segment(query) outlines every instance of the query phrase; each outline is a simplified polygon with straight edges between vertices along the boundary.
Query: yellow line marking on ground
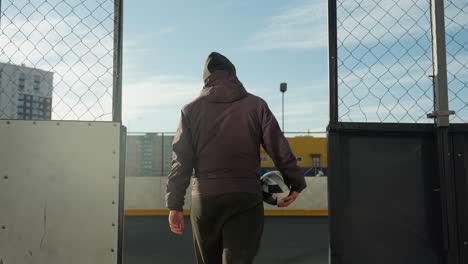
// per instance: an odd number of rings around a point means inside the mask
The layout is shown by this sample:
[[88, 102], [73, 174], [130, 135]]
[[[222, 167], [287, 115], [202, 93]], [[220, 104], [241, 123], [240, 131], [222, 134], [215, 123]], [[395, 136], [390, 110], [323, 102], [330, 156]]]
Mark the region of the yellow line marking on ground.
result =
[[[265, 209], [264, 214], [266, 216], [328, 216], [328, 209], [317, 209], [311, 210], [301, 209], [303, 210], [295, 209]], [[169, 210], [165, 209], [125, 209], [125, 216], [166, 216], [169, 214]], [[184, 215], [190, 215], [190, 209], [184, 209]]]

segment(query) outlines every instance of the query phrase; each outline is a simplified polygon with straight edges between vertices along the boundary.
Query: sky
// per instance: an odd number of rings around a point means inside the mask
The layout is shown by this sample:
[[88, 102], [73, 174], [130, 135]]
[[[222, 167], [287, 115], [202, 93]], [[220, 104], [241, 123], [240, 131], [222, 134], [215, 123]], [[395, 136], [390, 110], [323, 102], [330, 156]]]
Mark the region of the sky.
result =
[[285, 131], [324, 131], [328, 122], [328, 81], [326, 3], [322, 1], [299, 0], [287, 1], [274, 0], [266, 1], [222, 1], [202, 0], [200, 1], [144, 1], [125, 1], [124, 17], [123, 119], [130, 132], [171, 132], [176, 130], [182, 107], [197, 97], [203, 86], [202, 72], [206, 56], [213, 51], [220, 52], [229, 58], [236, 67], [238, 77], [248, 91], [265, 99], [281, 124], [281, 93], [278, 88], [282, 82], [288, 83], [288, 90], [285, 94]]
[[[197, 97], [203, 86], [202, 73], [205, 60], [210, 52], [217, 51], [228, 57], [236, 65], [238, 77], [248, 91], [265, 99], [281, 124], [282, 95], [279, 90], [280, 83], [287, 82], [288, 90], [285, 94], [285, 132], [325, 131], [328, 121], [328, 65], [327, 0], [260, 0], [256, 1], [236, 0], [224, 0], [174, 1], [150, 0], [144, 1], [124, 1], [123, 32], [123, 122], [130, 132], [174, 132], [177, 127], [181, 108]], [[433, 111], [432, 54], [430, 16], [430, 6], [428, 0], [404, 0], [356, 1], [340, 0], [337, 7], [339, 120], [345, 122], [370, 122], [423, 123], [434, 122], [425, 115]], [[0, 27], [0, 61], [53, 72], [52, 120], [110, 121], [112, 117], [113, 69], [114, 5], [112, 0], [83, 0], [79, 1], [47, 0], [2, 0]], [[445, 5], [449, 107], [457, 113], [450, 118], [452, 122], [468, 122], [468, 5], [465, 0], [446, 0]], [[14, 83], [19, 76], [3, 76]], [[0, 113], [4, 110], [7, 106], [0, 106]]]

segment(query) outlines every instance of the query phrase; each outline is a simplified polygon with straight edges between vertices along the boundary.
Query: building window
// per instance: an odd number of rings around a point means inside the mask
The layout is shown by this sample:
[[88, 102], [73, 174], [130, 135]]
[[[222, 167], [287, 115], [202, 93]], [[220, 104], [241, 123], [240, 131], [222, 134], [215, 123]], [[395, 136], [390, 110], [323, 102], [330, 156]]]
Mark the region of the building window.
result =
[[20, 73], [19, 75], [18, 84], [19, 89], [24, 89], [25, 87], [25, 80], [26, 78], [24, 73]]
[[317, 168], [319, 168], [321, 164], [320, 159], [320, 154], [313, 154], [311, 155], [312, 161], [312, 167]]
[[299, 157], [301, 156], [297, 157], [296, 158], [298, 163], [302, 163], [303, 161], [303, 157]]
[[265, 163], [269, 161], [269, 158], [266, 156], [261, 156], [260, 159], [262, 163]]
[[40, 88], [40, 76], [38, 75], [34, 75], [33, 78], [33, 89], [35, 90], [39, 90]]

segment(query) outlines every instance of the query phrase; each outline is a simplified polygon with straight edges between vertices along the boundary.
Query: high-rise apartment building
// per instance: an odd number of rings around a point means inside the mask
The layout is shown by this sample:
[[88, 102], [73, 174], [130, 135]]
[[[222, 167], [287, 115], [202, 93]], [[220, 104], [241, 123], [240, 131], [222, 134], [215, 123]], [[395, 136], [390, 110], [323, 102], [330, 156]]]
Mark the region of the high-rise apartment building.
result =
[[51, 120], [52, 104], [53, 80], [53, 73], [34, 68], [6, 63], [0, 63], [0, 119], [42, 120]]
[[172, 154], [172, 142], [175, 136], [168, 136], [161, 133], [149, 133], [142, 135], [127, 135], [127, 149], [126, 172], [126, 176], [167, 176], [169, 173], [171, 168]]

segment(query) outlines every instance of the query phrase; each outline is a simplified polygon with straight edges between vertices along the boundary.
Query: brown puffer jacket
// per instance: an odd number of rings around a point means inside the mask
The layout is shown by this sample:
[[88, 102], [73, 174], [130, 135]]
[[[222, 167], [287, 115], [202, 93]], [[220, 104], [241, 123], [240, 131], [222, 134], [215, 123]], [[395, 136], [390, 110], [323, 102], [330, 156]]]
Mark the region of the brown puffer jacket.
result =
[[[290, 185], [292, 191], [302, 191], [306, 186], [303, 171], [297, 164], [296, 160], [274, 116], [263, 99], [248, 93], [233, 72], [229, 72], [223, 69], [206, 75], [205, 86], [197, 99], [182, 108], [178, 130], [173, 142], [173, 157], [171, 170], [166, 188], [166, 205], [169, 209], [181, 211], [184, 203], [186, 190], [193, 175], [192, 196], [203, 196], [233, 192], [247, 192], [262, 195], [259, 171], [260, 157], [260, 144], [266, 150], [285, 179], [286, 183]], [[209, 58], [217, 55], [212, 53]], [[210, 68], [207, 62], [206, 68]]]

